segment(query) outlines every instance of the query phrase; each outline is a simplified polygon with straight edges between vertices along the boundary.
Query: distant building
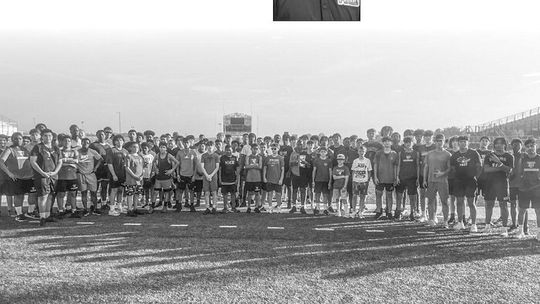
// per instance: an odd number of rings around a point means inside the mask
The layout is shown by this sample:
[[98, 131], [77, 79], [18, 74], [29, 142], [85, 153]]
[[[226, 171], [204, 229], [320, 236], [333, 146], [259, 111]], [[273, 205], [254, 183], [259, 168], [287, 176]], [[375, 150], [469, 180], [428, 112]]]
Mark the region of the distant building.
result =
[[223, 132], [226, 134], [230, 134], [233, 138], [237, 138], [242, 136], [242, 134], [247, 133], [252, 133], [252, 117], [249, 115], [241, 113], [233, 113], [231, 114], [224, 115], [223, 120]]
[[0, 115], [0, 134], [10, 136], [14, 133], [18, 131], [18, 124], [17, 122], [6, 117]]

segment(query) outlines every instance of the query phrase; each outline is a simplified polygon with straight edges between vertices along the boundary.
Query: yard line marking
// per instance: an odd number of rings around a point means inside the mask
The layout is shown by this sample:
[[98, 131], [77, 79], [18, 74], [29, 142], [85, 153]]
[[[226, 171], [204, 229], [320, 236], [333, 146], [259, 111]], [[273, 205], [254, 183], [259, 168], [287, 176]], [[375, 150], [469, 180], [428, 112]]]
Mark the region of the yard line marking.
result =
[[286, 229], [283, 227], [273, 227], [269, 226], [268, 228], [267, 226], [267, 229], [274, 230], [282, 230]]
[[237, 228], [237, 226], [230, 226], [222, 225], [224, 226], [219, 226], [219, 228]]
[[332, 228], [314, 228], [314, 230], [319, 231], [334, 231], [334, 229]]
[[143, 224], [139, 223], [125, 223], [122, 225], [129, 226], [139, 226]]
[[188, 224], [172, 224], [169, 226], [174, 227], [188, 227]]
[[288, 220], [305, 219], [309, 219], [322, 218], [322, 216], [313, 216], [309, 217], [307, 216], [305, 217], [300, 217], [286, 218]]
[[418, 234], [436, 234], [436, 232], [432, 231], [417, 231]]
[[31, 223], [40, 223], [40, 221], [38, 220], [31, 220], [27, 222]]
[[366, 230], [366, 232], [375, 233], [384, 233], [384, 230]]
[[96, 223], [94, 222], [76, 222], [77, 224], [82, 225], [92, 225]]

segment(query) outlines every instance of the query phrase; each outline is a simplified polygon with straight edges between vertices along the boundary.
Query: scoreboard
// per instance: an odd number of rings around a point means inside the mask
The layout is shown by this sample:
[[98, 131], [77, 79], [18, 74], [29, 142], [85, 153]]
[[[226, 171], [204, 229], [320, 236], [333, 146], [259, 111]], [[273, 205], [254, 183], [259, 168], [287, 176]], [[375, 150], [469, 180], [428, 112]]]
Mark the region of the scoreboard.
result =
[[252, 133], [252, 120], [251, 116], [246, 114], [240, 113], [231, 113], [233, 114], [224, 115], [223, 120], [223, 126], [224, 130], [223, 130], [225, 134], [229, 134], [234, 137], [241, 137], [245, 133]]

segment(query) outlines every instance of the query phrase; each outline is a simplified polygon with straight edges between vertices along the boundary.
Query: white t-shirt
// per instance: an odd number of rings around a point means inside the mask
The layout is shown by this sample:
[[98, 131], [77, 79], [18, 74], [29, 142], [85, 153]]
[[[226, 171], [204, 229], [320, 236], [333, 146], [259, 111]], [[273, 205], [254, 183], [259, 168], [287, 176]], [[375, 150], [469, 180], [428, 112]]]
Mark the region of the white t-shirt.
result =
[[143, 178], [150, 178], [152, 169], [152, 165], [154, 160], [154, 155], [150, 154], [142, 155], [141, 153], [141, 155], [143, 159]]
[[351, 169], [352, 170], [353, 180], [355, 182], [363, 183], [368, 181], [369, 179], [369, 171], [372, 171], [371, 161], [367, 158], [365, 156], [362, 160], [358, 158], [353, 161]]

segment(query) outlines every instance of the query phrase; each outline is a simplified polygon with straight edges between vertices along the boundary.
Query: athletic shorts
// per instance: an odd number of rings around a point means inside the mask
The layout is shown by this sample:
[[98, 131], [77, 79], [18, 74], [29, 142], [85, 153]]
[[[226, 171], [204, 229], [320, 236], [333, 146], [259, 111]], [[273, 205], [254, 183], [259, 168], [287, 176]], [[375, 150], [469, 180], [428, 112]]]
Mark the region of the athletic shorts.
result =
[[455, 196], [454, 185], [454, 179], [452, 178], [453, 179], [448, 179], [448, 185], [449, 191], [448, 191], [450, 196]]
[[0, 195], [6, 194], [4, 192], [4, 188], [5, 180], [0, 180]]
[[36, 193], [36, 190], [33, 179], [19, 179], [15, 181], [14, 181], [10, 179], [4, 182], [3, 186], [3, 190], [6, 196], [23, 195], [29, 193]]
[[297, 188], [307, 188], [309, 183], [309, 179], [307, 177], [297, 176], [293, 174], [291, 174], [291, 179], [292, 187], [296, 189]]
[[43, 196], [55, 192], [57, 180], [52, 178], [46, 178], [40, 177], [42, 178], [35, 178], [34, 181], [34, 185], [36, 189], [36, 192], [38, 196]]
[[261, 182], [245, 182], [245, 191], [250, 192], [260, 192], [261, 190]]
[[141, 195], [143, 192], [143, 186], [141, 185], [126, 185], [125, 188], [125, 192], [126, 196], [139, 195]]
[[492, 180], [485, 184], [484, 199], [488, 201], [494, 201], [496, 200], [500, 202], [505, 201], [510, 201], [509, 185], [507, 179], [503, 180], [496, 181]]
[[518, 200], [519, 188], [517, 187], [510, 187], [509, 190], [509, 199], [512, 201], [516, 201]]
[[346, 187], [344, 187], [340, 189], [333, 189], [333, 191], [332, 198], [337, 200], [338, 199], [344, 200], [348, 199], [348, 193], [346, 189]]
[[534, 191], [519, 191], [519, 202], [518, 204], [519, 208], [523, 209], [532, 208], [540, 208], [540, 191], [536, 190], [536, 191], [532, 190]]
[[262, 191], [266, 192], [267, 190], [266, 191], [267, 188], [266, 187], [267, 183], [261, 182], [261, 191]]
[[426, 186], [425, 188], [423, 184], [424, 180], [424, 178], [421, 174], [418, 179], [419, 181], [419, 188], [422, 189], [426, 189]]
[[485, 176], [481, 176], [477, 181], [477, 195], [482, 195], [484, 198], [486, 195], [487, 189], [487, 185], [488, 181], [486, 180]]
[[193, 183], [193, 192], [196, 193], [202, 193], [203, 187], [203, 180], [196, 179]]
[[110, 179], [109, 171], [107, 167], [108, 166], [102, 165], [100, 167], [99, 166], [95, 172], [96, 176], [96, 177], [98, 181], [109, 181]]
[[120, 188], [124, 186], [125, 182], [125, 177], [118, 177], [118, 179], [119, 180], [115, 181], [111, 178], [109, 182], [109, 186], [111, 189], [116, 188]]
[[211, 181], [208, 181], [205, 177], [203, 180], [203, 191], [208, 192], [212, 192], [217, 191], [218, 187], [217, 175], [214, 175]]
[[394, 185], [390, 183], [380, 183], [375, 187], [377, 191], [384, 191], [382, 190], [390, 191], [394, 191]]
[[407, 194], [410, 195], [417, 195], [418, 192], [416, 183], [417, 179], [415, 178], [407, 178], [409, 179], [404, 179], [400, 180], [400, 182], [395, 188], [397, 193], [404, 193], [406, 189], [407, 190]]
[[330, 194], [329, 183], [328, 181], [315, 181], [314, 189], [314, 193], [317, 194], [323, 193], [324, 194]]
[[88, 174], [77, 173], [78, 181], [78, 186], [80, 191], [87, 191], [96, 192], [98, 187], [97, 179], [95, 174], [94, 173]]
[[150, 178], [143, 178], [143, 188], [144, 190], [148, 190], [152, 189], [152, 188], [154, 184]]
[[236, 184], [231, 184], [233, 185], [222, 185], [221, 188], [221, 192], [223, 195], [228, 194], [236, 194], [237, 190]]
[[465, 179], [461, 178], [458, 178], [454, 179], [454, 195], [457, 197], [466, 197], [470, 198], [475, 197], [476, 192], [477, 188], [477, 181], [473, 178], [469, 178]]
[[154, 190], [160, 190], [169, 191], [173, 189], [173, 183], [172, 179], [160, 180], [156, 179], [155, 183], [154, 184]]
[[356, 195], [367, 195], [368, 191], [369, 182], [354, 182], [353, 180], [352, 188], [353, 194]]
[[271, 183], [265, 183], [265, 188], [267, 192], [271, 192], [275, 191], [277, 193], [281, 193], [282, 189], [282, 185]]
[[80, 188], [78, 188], [78, 183], [77, 179], [73, 179], [71, 180], [58, 180], [57, 184], [56, 185], [56, 192], [63, 192], [76, 191]]
[[428, 186], [426, 191], [426, 195], [428, 199], [428, 201], [435, 202], [437, 201], [437, 193], [442, 201], [447, 202], [449, 195], [449, 189], [448, 182], [428, 182]]
[[183, 190], [193, 190], [194, 186], [194, 184], [192, 178], [193, 177], [184, 176], [180, 176], [180, 181], [177, 181], [177, 183], [178, 189]]

